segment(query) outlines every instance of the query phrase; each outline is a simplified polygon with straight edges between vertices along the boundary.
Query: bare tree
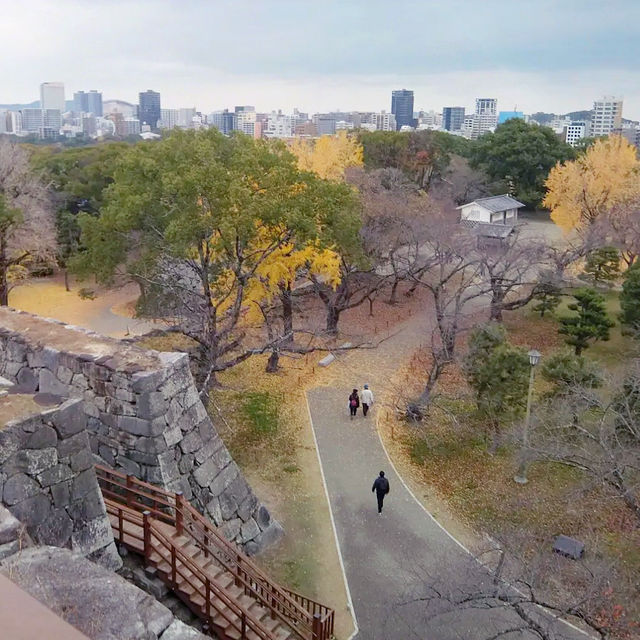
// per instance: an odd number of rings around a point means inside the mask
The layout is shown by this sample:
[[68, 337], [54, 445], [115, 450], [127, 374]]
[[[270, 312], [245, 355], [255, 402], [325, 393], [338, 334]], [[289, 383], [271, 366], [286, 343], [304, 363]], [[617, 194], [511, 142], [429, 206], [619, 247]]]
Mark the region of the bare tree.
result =
[[56, 238], [54, 216], [46, 187], [30, 167], [28, 151], [17, 144], [0, 137], [0, 305], [7, 305], [10, 291], [26, 273], [26, 266], [35, 259], [54, 259], [56, 251]]

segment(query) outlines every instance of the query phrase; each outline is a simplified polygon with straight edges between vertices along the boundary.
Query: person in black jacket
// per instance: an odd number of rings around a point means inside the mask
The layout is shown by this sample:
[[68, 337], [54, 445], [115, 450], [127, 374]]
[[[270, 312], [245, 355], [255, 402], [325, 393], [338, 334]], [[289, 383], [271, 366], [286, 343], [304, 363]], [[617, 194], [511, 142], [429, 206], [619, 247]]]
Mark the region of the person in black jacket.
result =
[[349, 400], [350, 418], [352, 419], [356, 416], [358, 407], [360, 406], [360, 400], [357, 389], [353, 389], [352, 393], [349, 396]]
[[380, 471], [379, 476], [375, 480], [372, 487], [372, 492], [376, 492], [377, 501], [378, 507], [378, 514], [381, 515], [382, 511], [384, 497], [389, 493], [390, 489], [389, 481], [385, 477], [384, 471]]

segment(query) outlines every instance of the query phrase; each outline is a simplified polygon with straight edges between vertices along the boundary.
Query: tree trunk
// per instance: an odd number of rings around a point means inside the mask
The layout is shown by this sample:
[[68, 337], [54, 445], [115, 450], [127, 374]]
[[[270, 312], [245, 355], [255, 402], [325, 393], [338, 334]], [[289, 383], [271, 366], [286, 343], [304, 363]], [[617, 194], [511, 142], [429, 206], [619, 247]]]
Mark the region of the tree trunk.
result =
[[[291, 345], [293, 342], [293, 308], [291, 288], [289, 284], [287, 287], [280, 287], [280, 298], [282, 306], [282, 313], [284, 333], [285, 337], [282, 342], [283, 345]], [[277, 361], [276, 363], [276, 369], [277, 367]]]
[[613, 472], [615, 480], [614, 484], [620, 493], [626, 505], [631, 509], [638, 520], [640, 521], [640, 504], [636, 496], [628, 487], [621, 473], [617, 470]]
[[335, 335], [338, 333], [338, 326], [339, 318], [341, 311], [337, 307], [333, 306], [329, 306], [327, 311], [326, 324], [326, 331], [328, 334]]
[[374, 303], [374, 299], [372, 298], [368, 298], [369, 304], [369, 316], [372, 317], [374, 316], [373, 309]]
[[498, 423], [495, 419], [491, 420], [491, 424], [490, 424], [492, 436], [490, 445], [488, 451], [491, 456], [495, 455], [497, 451], [500, 444], [500, 432]]
[[273, 349], [268, 359], [265, 371], [268, 373], [274, 373], [278, 371], [279, 365], [279, 349]]
[[70, 293], [69, 278], [68, 270], [66, 267], [64, 270], [64, 278], [65, 290]]
[[399, 279], [395, 278], [392, 286], [389, 300], [389, 304], [396, 304], [397, 302], [397, 288], [399, 283]]
[[490, 307], [490, 321], [494, 321], [502, 323], [503, 321], [502, 311], [502, 307], [501, 302], [495, 302], [492, 300]]

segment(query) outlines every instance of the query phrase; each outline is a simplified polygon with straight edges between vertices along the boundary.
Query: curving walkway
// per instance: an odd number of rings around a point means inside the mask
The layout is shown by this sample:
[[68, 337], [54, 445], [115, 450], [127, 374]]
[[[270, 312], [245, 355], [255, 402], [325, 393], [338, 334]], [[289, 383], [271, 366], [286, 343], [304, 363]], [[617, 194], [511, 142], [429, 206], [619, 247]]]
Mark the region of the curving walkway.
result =
[[[441, 527], [416, 500], [403, 484], [390, 463], [375, 428], [375, 414], [364, 418], [361, 412], [352, 422], [348, 416], [347, 397], [351, 388], [369, 381], [378, 399], [384, 392], [384, 384], [396, 366], [419, 343], [419, 321], [410, 321], [402, 332], [372, 352], [356, 352], [330, 366], [340, 368], [333, 386], [312, 389], [306, 394], [340, 549], [358, 628], [357, 640], [408, 640], [412, 638], [439, 640], [484, 639], [519, 626], [519, 617], [510, 610], [469, 610], [445, 613], [446, 595], [460, 590], [492, 588], [489, 576], [471, 557], [468, 552]], [[386, 499], [382, 516], [378, 516], [375, 497], [371, 490], [372, 483], [380, 470], [384, 470], [390, 482], [391, 491]], [[561, 623], [555, 623], [556, 638], [586, 638], [581, 633]], [[502, 636], [506, 640], [539, 638], [529, 632], [516, 631]], [[441, 596], [426, 603], [423, 599], [431, 586], [437, 586]], [[442, 613], [434, 618], [431, 614]]]

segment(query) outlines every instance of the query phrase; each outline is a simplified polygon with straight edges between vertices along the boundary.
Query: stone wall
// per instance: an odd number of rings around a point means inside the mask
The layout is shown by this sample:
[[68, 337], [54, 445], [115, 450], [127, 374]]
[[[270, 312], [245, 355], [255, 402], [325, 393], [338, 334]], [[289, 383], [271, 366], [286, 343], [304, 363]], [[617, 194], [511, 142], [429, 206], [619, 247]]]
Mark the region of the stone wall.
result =
[[2, 502], [25, 527], [28, 534], [35, 543], [70, 548], [110, 568], [118, 568], [121, 564], [114, 542], [111, 527], [96, 477], [86, 429], [86, 419], [80, 400], [69, 400], [39, 413], [4, 423], [0, 420], [0, 492]]
[[243, 545], [247, 553], [255, 553], [281, 536], [282, 529], [256, 497], [224, 445], [201, 402], [189, 370], [188, 355], [180, 353], [160, 353], [141, 349], [129, 343], [104, 337], [88, 331], [3, 307], [0, 311], [0, 375], [9, 378], [26, 391], [52, 393], [82, 399], [92, 452], [105, 464], [172, 491], [181, 490], [194, 506], [219, 526], [226, 537]]

